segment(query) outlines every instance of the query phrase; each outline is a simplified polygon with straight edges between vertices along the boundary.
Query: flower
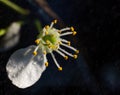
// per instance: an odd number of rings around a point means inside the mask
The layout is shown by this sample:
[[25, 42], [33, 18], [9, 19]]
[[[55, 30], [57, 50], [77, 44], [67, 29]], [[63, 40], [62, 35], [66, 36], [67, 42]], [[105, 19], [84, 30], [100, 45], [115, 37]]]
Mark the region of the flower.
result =
[[[51, 26], [47, 25], [46, 25], [40, 33], [38, 37], [35, 41], [35, 42], [37, 45], [37, 46], [33, 52], [33, 55], [36, 56], [37, 54], [37, 50], [41, 49], [42, 50], [44, 55], [48, 55], [46, 54], [50, 53], [54, 61], [54, 62], [60, 71], [62, 70], [62, 68], [58, 63], [56, 59], [54, 53], [53, 55], [53, 51], [55, 51], [59, 54], [64, 57], [65, 60], [69, 59], [68, 58], [68, 56], [70, 56], [76, 59], [77, 57], [78, 52], [79, 54], [79, 50], [76, 49], [69, 44], [71, 44], [70, 41], [66, 41], [68, 40], [61, 38], [64, 36], [71, 35], [69, 34], [76, 35], [77, 32], [75, 31], [73, 27], [68, 27], [61, 29], [60, 30], [53, 27], [53, 25], [57, 23], [57, 20], [55, 20], [49, 25]], [[76, 54], [72, 54], [61, 48], [61, 46], [67, 47], [68, 48], [76, 52]], [[45, 62], [45, 65], [48, 66], [48, 62]]]
[[8, 27], [5, 29], [0, 29], [0, 30], [2, 33], [1, 32], [2, 36], [1, 34], [2, 37], [0, 39], [0, 52], [2, 52], [8, 50], [14, 46], [19, 42], [20, 34], [19, 32], [21, 27], [22, 23], [18, 22], [12, 22], [9, 27]]
[[[71, 35], [69, 34], [76, 35], [76, 32], [73, 27], [69, 27], [61, 29], [60, 30], [53, 27], [53, 25], [57, 23], [57, 20], [55, 20], [49, 25], [51, 26], [47, 25], [45, 26], [38, 36], [38, 37], [35, 41], [35, 43], [38, 45], [32, 45], [26, 48], [17, 50], [17, 51], [13, 53], [9, 59], [8, 64], [7, 62], [6, 68], [8, 75], [9, 79], [11, 80], [13, 84], [20, 88], [26, 88], [30, 86], [31, 86], [38, 81], [41, 76], [41, 75], [45, 70], [48, 65], [47, 57], [47, 53], [48, 55], [50, 53], [54, 61], [54, 62], [58, 68], [59, 71], [62, 71], [62, 68], [58, 63], [56, 59], [54, 53], [53, 55], [53, 51], [55, 51], [59, 54], [64, 57], [65, 60], [69, 59], [68, 58], [68, 56], [70, 56], [76, 59], [79, 52], [80, 51], [76, 49], [70, 45], [70, 41], [66, 41], [68, 40], [61, 38], [64, 36]], [[74, 51], [75, 51], [76, 54], [72, 54], [61, 48], [61, 46], [67, 47], [68, 48]]]
[[8, 64], [7, 62], [6, 68], [8, 75], [9, 79], [11, 80], [14, 85], [20, 88], [26, 88], [30, 86], [31, 86], [38, 81], [41, 76], [43, 72], [46, 68], [47, 67], [43, 64], [46, 62], [46, 58], [45, 57], [40, 49], [38, 50], [38, 54], [37, 56], [33, 56], [32, 53], [32, 52], [35, 48], [37, 46], [31, 45], [33, 46], [30, 46], [26, 48], [17, 50], [17, 51], [13, 53], [9, 59]]

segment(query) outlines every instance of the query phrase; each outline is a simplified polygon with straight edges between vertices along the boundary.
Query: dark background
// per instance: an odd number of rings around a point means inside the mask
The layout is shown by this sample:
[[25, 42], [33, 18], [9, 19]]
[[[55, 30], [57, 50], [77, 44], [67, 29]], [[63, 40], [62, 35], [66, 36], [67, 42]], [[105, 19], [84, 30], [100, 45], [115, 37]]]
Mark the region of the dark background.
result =
[[[30, 10], [31, 14], [28, 16], [24, 16], [20, 15], [4, 5], [0, 4], [0, 27], [2, 28], [7, 26], [13, 21], [21, 20], [25, 20], [26, 22], [22, 27], [20, 32], [21, 36], [19, 43], [14, 47], [9, 50], [0, 53], [0, 95], [120, 95], [120, 43], [119, 39], [120, 35], [119, 36], [120, 26], [120, 0], [108, 0], [110, 1], [104, 0], [47, 0], [48, 3], [52, 10], [61, 18], [64, 23], [63, 26], [74, 26], [77, 32], [77, 36], [68, 38], [73, 42], [72, 45], [80, 50], [79, 56], [77, 60], [69, 59], [68, 61], [64, 61], [63, 58], [56, 55], [57, 59], [62, 66], [64, 70], [62, 72], [58, 72], [49, 55], [48, 56], [50, 65], [36, 84], [26, 89], [20, 89], [11, 84], [11, 81], [8, 79], [5, 67], [10, 56], [13, 52], [21, 48], [24, 48], [30, 45], [34, 44], [34, 40], [35, 40], [38, 33], [36, 28], [33, 24], [35, 18], [40, 20], [43, 26], [50, 23], [55, 17], [48, 16], [50, 15], [44, 11], [43, 8], [39, 7], [35, 2], [35, 0], [11, 0], [21, 6]], [[58, 27], [60, 26], [55, 26]]]

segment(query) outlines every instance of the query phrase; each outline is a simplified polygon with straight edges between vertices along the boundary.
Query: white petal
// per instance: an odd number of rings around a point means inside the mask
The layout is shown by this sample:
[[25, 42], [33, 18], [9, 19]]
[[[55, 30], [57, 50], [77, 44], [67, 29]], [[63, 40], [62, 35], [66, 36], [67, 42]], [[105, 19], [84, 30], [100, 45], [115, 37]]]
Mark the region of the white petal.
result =
[[33, 52], [36, 46], [32, 46], [34, 45], [30, 46], [26, 48], [17, 50], [17, 51], [13, 53], [9, 59], [9, 60], [7, 64], [6, 68], [8, 75], [9, 79], [11, 80], [13, 84], [20, 88], [26, 88], [33, 85], [34, 83], [38, 81], [41, 76], [41, 75], [46, 68], [47, 67], [43, 64], [45, 63], [47, 59], [46, 58], [43, 54], [41, 50], [38, 50], [38, 54], [37, 56], [33, 56], [32, 52]]

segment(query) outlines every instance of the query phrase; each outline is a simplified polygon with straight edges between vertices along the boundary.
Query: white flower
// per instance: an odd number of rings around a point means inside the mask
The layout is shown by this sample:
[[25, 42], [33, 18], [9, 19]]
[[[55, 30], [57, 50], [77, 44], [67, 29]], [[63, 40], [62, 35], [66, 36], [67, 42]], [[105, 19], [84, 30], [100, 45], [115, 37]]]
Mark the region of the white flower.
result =
[[[29, 46], [28, 48], [22, 49], [19, 50], [14, 53], [13, 54], [10, 58], [8, 62], [6, 67], [8, 74], [9, 79], [11, 80], [13, 84], [20, 88], [24, 88], [28, 87], [32, 85], [39, 80], [39, 79], [41, 75], [48, 65], [48, 63], [46, 55], [49, 53], [50, 53], [54, 61], [54, 62], [60, 71], [62, 70], [62, 68], [58, 63], [53, 53], [53, 51], [55, 51], [66, 59], [67, 61], [68, 57], [69, 56], [70, 56], [76, 59], [77, 57], [77, 53], [79, 53], [79, 51], [70, 45], [70, 41], [66, 41], [68, 40], [62, 38], [63, 36], [70, 35], [70, 34], [74, 35], [77, 33], [75, 32], [73, 27], [69, 27], [61, 29], [60, 30], [53, 27], [54, 24], [57, 23], [57, 20], [54, 20], [51, 24], [50, 26], [45, 26], [38, 36], [38, 40], [37, 38], [35, 41], [37, 45], [38, 46]], [[74, 51], [75, 51], [76, 54], [72, 54], [61, 48], [61, 46], [67, 47], [68, 48]]]
[[9, 79], [11, 80], [13, 84], [20, 88], [26, 88], [32, 85], [36, 82], [38, 81], [41, 76], [41, 75], [46, 68], [47, 67], [43, 64], [46, 62], [46, 58], [45, 57], [40, 49], [38, 50], [38, 54], [37, 56], [33, 56], [32, 53], [32, 52], [35, 48], [37, 46], [32, 46], [34, 45], [30, 46], [26, 48], [17, 50], [17, 51], [13, 53], [9, 59], [8, 63], [7, 64], [6, 68], [8, 75]]
[[[57, 20], [54, 20], [49, 27], [49, 25], [46, 25], [40, 33], [38, 37], [39, 38], [35, 40], [35, 41], [37, 45], [37, 46], [34, 51], [33, 54], [36, 55], [37, 55], [37, 50], [41, 49], [42, 50], [44, 55], [48, 54], [49, 53], [50, 53], [54, 61], [54, 62], [60, 71], [62, 70], [62, 68], [58, 63], [53, 53], [53, 51], [55, 51], [59, 54], [65, 58], [66, 61], [68, 58], [68, 56], [70, 56], [76, 59], [77, 57], [77, 53], [79, 53], [79, 50], [75, 49], [74, 47], [70, 46], [70, 41], [66, 41], [68, 40], [61, 38], [64, 36], [71, 35], [69, 34], [76, 35], [77, 32], [73, 30], [75, 29], [73, 27], [69, 27], [61, 29], [60, 30], [53, 27], [53, 25], [57, 23]], [[59, 46], [63, 46], [68, 48], [74, 51], [75, 51], [76, 54], [72, 54], [66, 51]], [[48, 66], [48, 62], [45, 62], [45, 65]]]
[[9, 49], [17, 44], [19, 40], [20, 35], [19, 32], [21, 27], [21, 23], [19, 22], [14, 22], [10, 24], [10, 26], [5, 30], [4, 28], [4, 32], [7, 34], [3, 35], [5, 36], [1, 38], [3, 39], [0, 39], [0, 51], [8, 50]]

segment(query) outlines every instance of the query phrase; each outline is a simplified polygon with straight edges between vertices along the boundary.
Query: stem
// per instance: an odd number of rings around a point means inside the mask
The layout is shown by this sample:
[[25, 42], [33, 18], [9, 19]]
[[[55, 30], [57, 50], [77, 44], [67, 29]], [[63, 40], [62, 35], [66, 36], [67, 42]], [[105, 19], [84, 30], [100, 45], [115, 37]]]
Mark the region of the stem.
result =
[[12, 2], [8, 0], [0, 0], [0, 2], [1, 2], [6, 5], [8, 6], [19, 13], [23, 15], [28, 15], [29, 13], [29, 11], [24, 9]]

